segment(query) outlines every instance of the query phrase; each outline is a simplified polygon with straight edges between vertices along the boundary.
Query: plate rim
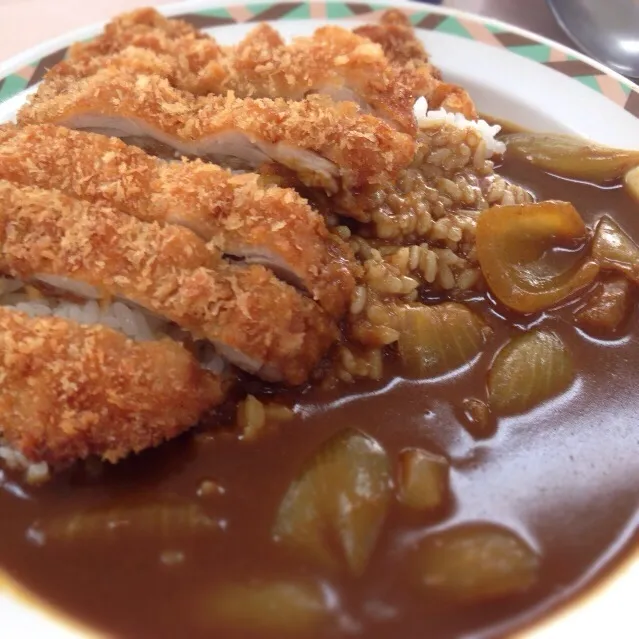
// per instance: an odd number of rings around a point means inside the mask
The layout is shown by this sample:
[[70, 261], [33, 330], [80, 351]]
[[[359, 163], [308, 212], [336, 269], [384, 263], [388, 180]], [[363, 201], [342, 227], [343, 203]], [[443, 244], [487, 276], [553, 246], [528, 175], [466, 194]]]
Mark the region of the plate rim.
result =
[[[639, 119], [639, 85], [585, 54], [551, 39], [505, 21], [454, 8], [411, 1], [376, 0], [372, 2], [340, 0], [234, 0], [185, 0], [155, 7], [158, 11], [170, 17], [195, 16], [205, 11], [219, 9], [241, 16], [241, 11], [245, 12], [244, 19], [220, 18], [219, 23], [209, 25], [221, 27], [267, 20], [276, 22], [288, 20], [287, 14], [307, 7], [310, 17], [296, 19], [314, 19], [313, 13], [317, 14], [317, 19], [330, 21], [336, 18], [326, 16], [329, 6], [333, 11], [336, 7], [351, 12], [338, 19], [362, 20], [379, 14], [382, 10], [392, 8], [403, 9], [411, 15], [424, 14], [424, 18], [432, 15], [455, 19], [462, 24], [466, 22], [499, 31], [498, 35], [511, 34], [520, 38], [519, 44], [508, 45], [502, 44], [503, 49], [516, 53], [529, 60], [555, 70], [571, 80], [587, 86]], [[100, 21], [64, 33], [18, 53], [4, 61], [0, 61], [0, 103], [17, 96], [35, 85], [42, 76], [46, 68], [61, 59], [70, 44], [78, 40], [93, 38], [102, 30], [107, 21]], [[511, 49], [530, 45], [541, 45], [563, 56], [564, 60], [542, 62], [520, 50]], [[614, 99], [600, 87], [597, 78], [602, 76], [610, 78], [627, 96], [624, 104]], [[562, 69], [561, 62], [577, 62], [597, 72], [592, 74], [572, 74]], [[291, 6], [290, 10], [279, 16], [272, 18], [264, 13], [285, 6]], [[436, 31], [431, 27], [417, 24], [416, 28], [423, 31]], [[489, 45], [497, 43], [484, 41], [469, 34], [470, 39], [481, 41]], [[251, 7], [260, 9], [259, 13], [250, 13]], [[465, 37], [459, 34], [449, 34], [455, 37]]]

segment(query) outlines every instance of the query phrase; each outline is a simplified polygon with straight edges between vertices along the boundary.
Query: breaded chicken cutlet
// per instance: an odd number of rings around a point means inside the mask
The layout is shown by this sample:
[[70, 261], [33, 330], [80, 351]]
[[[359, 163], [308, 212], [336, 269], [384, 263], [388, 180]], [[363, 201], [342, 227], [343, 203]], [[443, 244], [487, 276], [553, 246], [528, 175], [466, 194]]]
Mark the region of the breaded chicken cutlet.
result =
[[[328, 231], [323, 218], [294, 190], [262, 185], [259, 176], [252, 174], [237, 175], [210, 163], [184, 161], [180, 163], [165, 163], [115, 138], [48, 125], [34, 125], [22, 128], [12, 127], [0, 132], [0, 178], [22, 185], [59, 190], [73, 197], [117, 208], [142, 220], [183, 225], [211, 243], [215, 250], [255, 263], [263, 264], [291, 283], [307, 291], [330, 314], [338, 319], [344, 313], [354, 287], [354, 260], [347, 245]], [[195, 242], [194, 252], [205, 250], [201, 243]], [[185, 233], [186, 240], [193, 239], [190, 233]]]
[[236, 46], [222, 48], [209, 36], [187, 28], [179, 21], [169, 20], [158, 14], [154, 16], [146, 9], [117, 17], [107, 26], [103, 34], [92, 42], [76, 44], [71, 48], [68, 60], [58, 65], [49, 73], [82, 77], [93, 74], [102, 68], [111, 67], [161, 75], [178, 88], [201, 95], [210, 93], [221, 94], [231, 91], [239, 97], [302, 99], [309, 93], [327, 94], [337, 101], [353, 101], [402, 130], [415, 133], [415, 120], [412, 108], [415, 98], [395, 67], [389, 63], [380, 46], [343, 28], [332, 26], [320, 28], [312, 36], [295, 38], [287, 45], [272, 27], [261, 23]]
[[[442, 81], [440, 71], [430, 63], [426, 52], [406, 14], [396, 9], [385, 10], [378, 24], [361, 25], [352, 32], [333, 26], [319, 28], [312, 37], [295, 39], [286, 45], [277, 32], [268, 25], [260, 25], [235, 47], [220, 47], [212, 38], [180, 20], [168, 19], [151, 9], [144, 9], [116, 17], [95, 41], [73, 45], [69, 54], [71, 64], [97, 69], [110, 64], [129, 66], [140, 71], [151, 63], [151, 56], [138, 50], [142, 48], [159, 54], [153, 73], [164, 73], [173, 78], [179, 88], [201, 94], [231, 90], [241, 97], [279, 97], [299, 99], [309, 92], [326, 93], [337, 100], [353, 100], [407, 132], [415, 131], [412, 105], [417, 97], [425, 96], [432, 107], [463, 113], [468, 118], [477, 118], [473, 101], [462, 87]], [[130, 46], [139, 48], [111, 61], [107, 57], [120, 54]], [[108, 56], [99, 61], [97, 56]]]
[[55, 317], [31, 317], [8, 307], [0, 306], [0, 410], [3, 416], [0, 434], [6, 442], [32, 462], [46, 462], [56, 467], [64, 467], [76, 460], [95, 455], [112, 462], [170, 439], [196, 424], [203, 413], [222, 402], [227, 384], [221, 377], [204, 370], [185, 348], [168, 338], [146, 342], [134, 342], [117, 331], [101, 326], [88, 326]]
[[367, 24], [356, 28], [353, 32], [380, 45], [389, 61], [399, 69], [402, 84], [417, 97], [426, 96], [430, 109], [442, 108], [448, 111], [461, 113], [469, 119], [477, 119], [477, 114], [474, 103], [464, 88], [442, 81], [440, 71], [430, 63], [428, 55], [422, 43], [417, 36], [412, 25], [406, 15], [401, 10], [391, 9], [384, 12], [378, 24]]
[[390, 180], [413, 159], [415, 147], [414, 137], [395, 130], [380, 119], [362, 113], [354, 103], [334, 103], [329, 97], [314, 95], [300, 101], [240, 98], [233, 95], [197, 97], [172, 87], [166, 79], [151, 75], [138, 75], [106, 69], [90, 77], [51, 90], [46, 80], [30, 102], [21, 109], [18, 118], [19, 124], [54, 123], [76, 129], [91, 130], [124, 138], [146, 138], [165, 145], [185, 156], [209, 158], [220, 161], [237, 160], [244, 166], [255, 168], [266, 162], [277, 162], [296, 172], [303, 184], [324, 189], [329, 195], [344, 190], [358, 190], [369, 184], [382, 184]]
[[[172, 243], [167, 247], [155, 238], [166, 233], [190, 233], [186, 229], [143, 222], [111, 208], [74, 199], [57, 191], [20, 186], [0, 180], [0, 272], [28, 282], [78, 282], [93, 289], [95, 297], [108, 299], [115, 297], [130, 301], [177, 325], [197, 340], [206, 340], [214, 345], [218, 353], [241, 368], [269, 380], [298, 384], [303, 382], [338, 335], [336, 325], [318, 305], [275, 277], [272, 272], [260, 265], [240, 265], [228, 262], [219, 255], [214, 266], [185, 265], [174, 255]], [[194, 234], [190, 242], [204, 244]]]

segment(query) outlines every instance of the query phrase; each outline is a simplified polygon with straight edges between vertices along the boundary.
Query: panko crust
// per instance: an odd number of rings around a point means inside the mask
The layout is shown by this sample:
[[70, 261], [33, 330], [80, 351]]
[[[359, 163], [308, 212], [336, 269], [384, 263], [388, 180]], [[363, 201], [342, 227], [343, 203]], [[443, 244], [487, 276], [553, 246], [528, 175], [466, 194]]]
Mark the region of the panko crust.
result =
[[391, 9], [383, 13], [379, 23], [363, 25], [355, 29], [355, 33], [380, 45], [388, 59], [399, 69], [403, 84], [411, 90], [413, 95], [426, 97], [431, 109], [443, 108], [448, 111], [461, 113], [469, 119], [477, 119], [477, 113], [474, 103], [466, 90], [456, 85], [443, 82], [440, 71], [429, 62], [428, 54], [407, 17], [401, 10]]
[[87, 42], [78, 42], [71, 46], [67, 57], [72, 58], [80, 56], [100, 56], [112, 53], [122, 48], [127, 43], [154, 49], [154, 45], [160, 37], [170, 40], [178, 40], [182, 38], [205, 39], [209, 40], [210, 38], [183, 20], [167, 18], [151, 7], [147, 7], [118, 15], [106, 25], [104, 31], [99, 37]]
[[[352, 102], [336, 103], [326, 96], [313, 95], [303, 100], [237, 98], [233, 93], [222, 96], [212, 95], [199, 97], [172, 87], [167, 79], [154, 75], [137, 75], [107, 68], [94, 75], [66, 85], [52, 87], [45, 81], [30, 102], [21, 109], [18, 118], [20, 124], [47, 123], [69, 124], [72, 129], [74, 119], [89, 115], [144, 122], [163, 139], [201, 143], [223, 133], [237, 132], [266, 143], [288, 145], [291, 149], [311, 152], [334, 164], [339, 186], [345, 189], [357, 190], [369, 184], [387, 182], [412, 160], [415, 149], [414, 137], [395, 130], [380, 119], [364, 113]], [[290, 169], [299, 168], [299, 159], [292, 157]]]
[[22, 185], [50, 189], [55, 188], [70, 196], [119, 209], [144, 221], [181, 224], [189, 228], [211, 244], [214, 255], [220, 251], [236, 255], [264, 251], [286, 264], [299, 279], [296, 283], [306, 288], [327, 312], [338, 318], [344, 313], [354, 286], [351, 270], [354, 259], [347, 245], [328, 231], [323, 218], [295, 190], [276, 187], [265, 188], [256, 174], [236, 175], [213, 164], [186, 160], [180, 163], [164, 163], [117, 139], [50, 125], [32, 125], [20, 129], [14, 128], [3, 137], [0, 132], [0, 178]]
[[180, 434], [197, 423], [202, 414], [223, 402], [228, 384], [222, 378], [203, 370], [191, 354], [180, 345], [168, 339], [148, 342], [134, 342], [117, 331], [101, 326], [86, 326], [55, 317], [35, 318], [5, 307], [0, 307], [0, 408], [3, 416], [1, 434], [8, 443], [32, 462], [46, 461], [57, 468], [95, 454], [111, 462], [157, 445]]
[[394, 64], [402, 66], [419, 61], [424, 63], [428, 63], [428, 55], [421, 41], [417, 38], [412, 25], [405, 13], [396, 9], [389, 9], [382, 14], [379, 24], [365, 24], [354, 29], [354, 33], [366, 38], [380, 45], [388, 59]]
[[284, 380], [292, 384], [302, 384], [337, 336], [337, 326], [318, 305], [275, 277], [268, 269], [257, 265], [246, 266], [231, 264], [220, 258], [214, 267], [185, 268], [173, 255], [174, 246], [159, 244], [156, 237], [165, 233], [188, 232], [180, 227], [145, 223], [115, 210], [71, 198], [58, 191], [19, 186], [0, 180], [0, 270], [27, 281], [42, 274], [66, 277], [87, 283], [104, 292], [105, 296], [119, 296], [130, 300], [190, 331], [195, 337], [208, 339], [219, 347], [241, 354], [254, 362], [246, 370], [272, 380]]

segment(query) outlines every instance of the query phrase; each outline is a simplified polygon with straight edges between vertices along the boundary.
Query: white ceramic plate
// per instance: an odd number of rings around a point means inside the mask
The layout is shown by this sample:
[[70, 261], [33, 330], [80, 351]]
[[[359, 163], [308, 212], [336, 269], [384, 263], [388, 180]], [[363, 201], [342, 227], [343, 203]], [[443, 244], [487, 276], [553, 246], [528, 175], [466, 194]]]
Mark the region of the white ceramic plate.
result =
[[[402, 8], [409, 14], [433, 58], [448, 80], [460, 84], [469, 90], [480, 111], [535, 129], [576, 133], [613, 146], [639, 148], [639, 87], [594, 61], [564, 46], [510, 25], [457, 11], [417, 3], [388, 0], [373, 3], [320, 0], [252, 3], [248, 0], [193, 0], [163, 8], [166, 14], [184, 17], [210, 32], [223, 44], [232, 44], [246, 34], [257, 21], [272, 21], [285, 37], [308, 34], [328, 22], [351, 28], [357, 23], [375, 21], [385, 8]], [[635, 602], [639, 584], [639, 562], [631, 559], [597, 588], [529, 631], [528, 637], [552, 639], [599, 637], [610, 634], [617, 639], [639, 637], [639, 612]], [[0, 122], [13, 119], [31, 87], [36, 84], [46, 69], [61, 59], [70, 43], [95, 36], [103, 28], [101, 24], [78, 30], [25, 52], [0, 65]], [[50, 639], [68, 639], [88, 636], [26, 599], [14, 589], [0, 585], [0, 636], [5, 637], [46, 637]]]

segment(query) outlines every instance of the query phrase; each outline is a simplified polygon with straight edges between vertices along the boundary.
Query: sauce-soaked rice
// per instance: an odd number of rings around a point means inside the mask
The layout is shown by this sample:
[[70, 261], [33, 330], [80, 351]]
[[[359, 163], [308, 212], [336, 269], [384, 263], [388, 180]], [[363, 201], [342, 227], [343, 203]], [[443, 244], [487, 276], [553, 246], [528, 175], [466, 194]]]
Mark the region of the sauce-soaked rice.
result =
[[[630, 548], [634, 529], [639, 522], [639, 492], [629, 479], [639, 475], [639, 420], [635, 390], [639, 381], [639, 328], [635, 310], [622, 337], [604, 342], [582, 336], [573, 326], [574, 304], [529, 320], [507, 314], [489, 301], [478, 296], [467, 303], [486, 317], [496, 334], [471, 370], [430, 382], [404, 381], [400, 364], [389, 355], [383, 380], [278, 395], [277, 400], [296, 407], [296, 416], [254, 442], [239, 441], [231, 432], [188, 436], [95, 475], [76, 468], [38, 489], [19, 486], [12, 477], [5, 477], [0, 492], [0, 565], [37, 593], [82, 620], [119, 637], [247, 637], [245, 630], [216, 632], [204, 627], [196, 609], [203, 592], [224, 582], [262, 577], [318, 579], [332, 592], [338, 633], [331, 627], [312, 636], [387, 638], [489, 636], [527, 622], [579, 593]], [[330, 435], [345, 428], [359, 428], [379, 440], [393, 461], [403, 448], [416, 446], [443, 453], [452, 461], [452, 500], [443, 518], [431, 520], [393, 503], [364, 578], [335, 577], [273, 544], [270, 533], [280, 500], [302, 464]], [[447, 607], [417, 591], [408, 578], [414, 541], [440, 527], [472, 520], [499, 522], [515, 531], [541, 554], [539, 582], [526, 594], [482, 606]], [[462, 427], [462, 399], [485, 394], [486, 371], [496, 352], [518, 329], [531, 324], [556, 330], [572, 352], [579, 378], [568, 394], [528, 414], [500, 420], [494, 437], [477, 441]], [[67, 543], [44, 539], [37, 532], [59, 515], [162, 499], [180, 497], [199, 504], [219, 525], [193, 538], [176, 533], [161, 537], [150, 532], [127, 541], [113, 534]], [[635, 238], [639, 238], [637, 208], [619, 187], [602, 188], [552, 177], [520, 162], [508, 159], [498, 171], [534, 192], [538, 198], [571, 200], [590, 226], [604, 212], [615, 217]], [[283, 635], [264, 631], [253, 636], [272, 639]]]

